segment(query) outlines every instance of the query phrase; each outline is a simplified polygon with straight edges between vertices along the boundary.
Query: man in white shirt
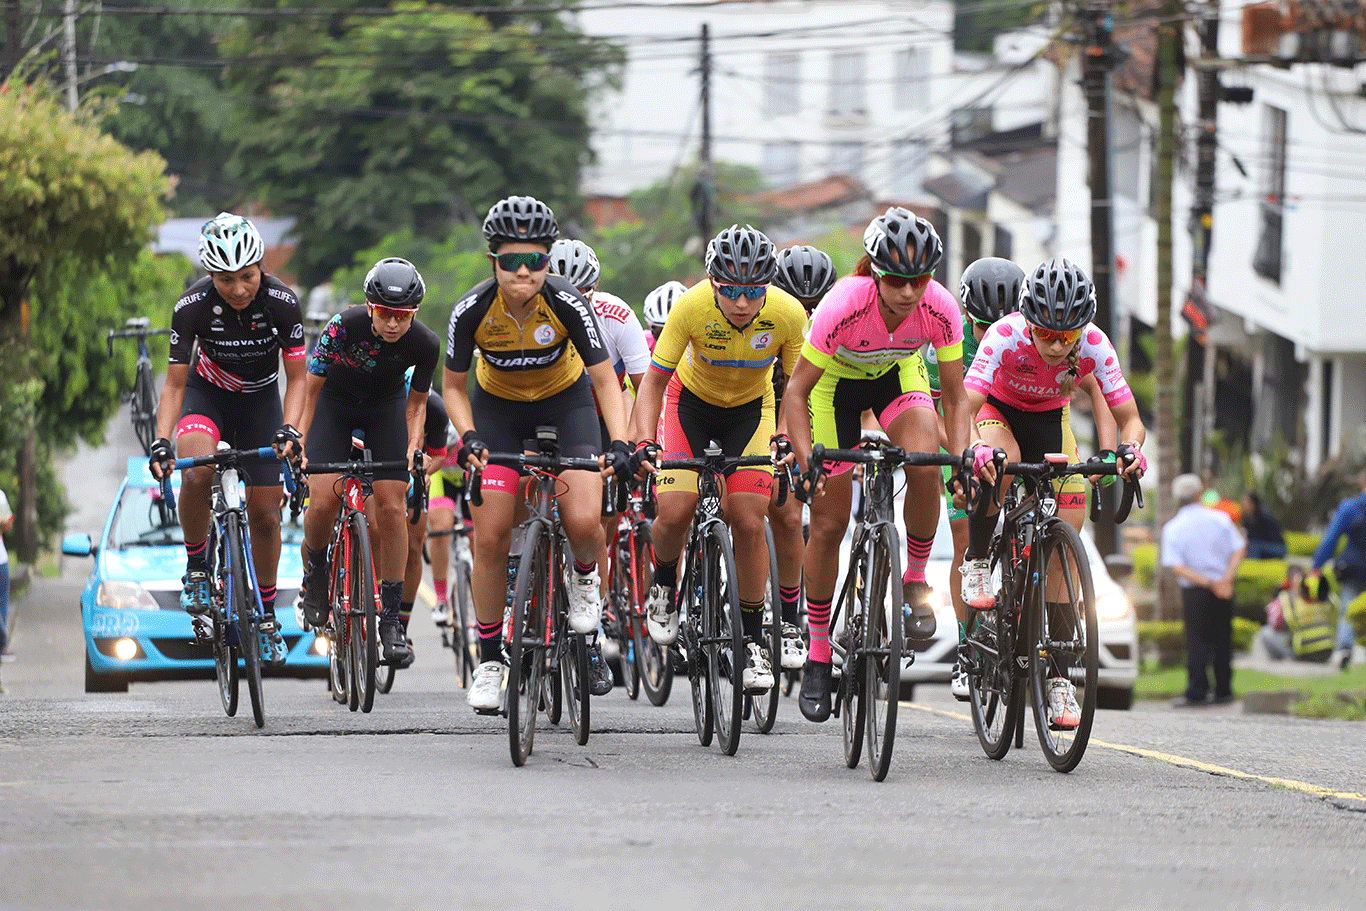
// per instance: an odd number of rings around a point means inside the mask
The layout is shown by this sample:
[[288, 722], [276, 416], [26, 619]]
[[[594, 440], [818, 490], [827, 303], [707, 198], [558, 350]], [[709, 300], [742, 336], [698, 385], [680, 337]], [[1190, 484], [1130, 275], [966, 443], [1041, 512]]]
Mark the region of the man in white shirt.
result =
[[[1233, 581], [1246, 551], [1246, 543], [1232, 519], [1224, 512], [1203, 506], [1199, 501], [1205, 485], [1195, 474], [1182, 474], [1173, 481], [1172, 491], [1180, 510], [1161, 530], [1161, 565], [1176, 574], [1181, 590], [1187, 653], [1188, 682], [1184, 695], [1174, 702], [1179, 708], [1231, 702]], [[1213, 666], [1214, 688], [1211, 695], [1208, 670]]]

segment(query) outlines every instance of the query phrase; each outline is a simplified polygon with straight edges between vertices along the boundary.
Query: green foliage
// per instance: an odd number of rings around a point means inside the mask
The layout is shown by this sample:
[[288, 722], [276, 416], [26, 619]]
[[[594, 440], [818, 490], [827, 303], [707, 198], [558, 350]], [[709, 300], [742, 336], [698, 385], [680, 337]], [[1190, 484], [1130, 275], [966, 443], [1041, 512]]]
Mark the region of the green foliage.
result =
[[1249, 560], [1241, 562], [1234, 584], [1234, 611], [1236, 616], [1243, 617], [1261, 624], [1265, 619], [1265, 606], [1278, 595], [1287, 576], [1287, 562], [1282, 560]]
[[1357, 641], [1366, 646], [1366, 592], [1349, 603], [1347, 618], [1354, 630]]
[[1158, 667], [1173, 667], [1183, 665], [1185, 658], [1185, 640], [1183, 621], [1174, 621], [1142, 621], [1137, 624], [1140, 657], [1146, 662], [1155, 662]]
[[993, 39], [998, 34], [1016, 29], [1033, 21], [1043, 6], [1020, 5], [1013, 3], [984, 3], [979, 0], [954, 0], [956, 9], [954, 26], [955, 50], [991, 52], [993, 48]]
[[1232, 621], [1232, 645], [1234, 653], [1245, 653], [1249, 651], [1258, 632], [1263, 624], [1241, 616], [1235, 616]]
[[1154, 543], [1136, 545], [1132, 551], [1131, 555], [1134, 565], [1133, 581], [1140, 588], [1151, 589], [1155, 587], [1158, 556], [1158, 546]]
[[1284, 532], [1289, 556], [1311, 557], [1322, 537], [1320, 534], [1288, 530]]

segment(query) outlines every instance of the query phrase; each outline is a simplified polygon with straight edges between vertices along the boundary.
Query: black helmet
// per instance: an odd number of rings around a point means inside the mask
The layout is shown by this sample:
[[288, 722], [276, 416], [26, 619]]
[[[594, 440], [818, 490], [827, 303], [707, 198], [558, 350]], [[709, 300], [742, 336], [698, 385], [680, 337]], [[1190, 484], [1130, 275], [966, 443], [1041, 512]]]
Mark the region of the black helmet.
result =
[[863, 237], [863, 247], [870, 257], [873, 266], [883, 271], [906, 275], [915, 275], [933, 272], [940, 262], [943, 252], [942, 242], [931, 223], [902, 207], [892, 207], [868, 225]]
[[559, 239], [550, 248], [550, 267], [554, 273], [564, 277], [580, 291], [593, 288], [599, 282], [601, 267], [594, 250], [581, 240]]
[[818, 299], [828, 292], [838, 277], [830, 256], [810, 245], [798, 245], [782, 250], [778, 255], [777, 271], [772, 281], [776, 286], [802, 300]]
[[1019, 310], [1029, 323], [1053, 331], [1072, 331], [1086, 326], [1095, 315], [1097, 306], [1094, 284], [1081, 268], [1065, 258], [1054, 258], [1038, 266], [1021, 287]]
[[728, 284], [755, 285], [768, 283], [773, 279], [777, 266], [774, 246], [765, 234], [750, 226], [733, 225], [718, 234], [708, 245], [705, 263], [707, 273], [717, 281]]
[[502, 244], [512, 242], [544, 243], [548, 248], [558, 238], [558, 226], [553, 212], [549, 206], [530, 196], [511, 196], [499, 201], [490, 207], [483, 223], [483, 233], [492, 252]]
[[375, 305], [405, 309], [417, 309], [425, 296], [425, 284], [418, 270], [406, 259], [390, 257], [379, 261], [367, 274], [363, 287], [367, 301]]
[[1026, 277], [1022, 268], [1010, 260], [994, 257], [988, 257], [973, 262], [962, 273], [960, 287], [960, 297], [970, 316], [978, 321], [990, 323], [1018, 309], [1021, 285]]

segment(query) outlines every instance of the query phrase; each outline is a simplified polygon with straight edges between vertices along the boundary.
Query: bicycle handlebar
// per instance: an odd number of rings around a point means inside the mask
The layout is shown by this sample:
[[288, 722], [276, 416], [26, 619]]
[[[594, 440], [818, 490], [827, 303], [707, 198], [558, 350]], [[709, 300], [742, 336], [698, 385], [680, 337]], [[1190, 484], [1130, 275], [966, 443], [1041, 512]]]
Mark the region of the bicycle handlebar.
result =
[[172, 330], [168, 328], [159, 329], [143, 328], [135, 328], [137, 329], [109, 330], [107, 337], [107, 355], [112, 358], [112, 341], [116, 338], [144, 338], [148, 336], [163, 335], [169, 335]]
[[[1080, 463], [1069, 463], [1065, 461], [1019, 462], [1006, 462], [1004, 451], [997, 449], [996, 454], [997, 476], [993, 491], [993, 498], [997, 507], [1001, 505], [1000, 493], [1005, 475], [1025, 475], [1037, 480], [1074, 475], [1107, 475], [1120, 476], [1124, 467], [1115, 461], [1092, 458]], [[1144, 508], [1143, 494], [1138, 481], [1123, 477], [1123, 491], [1120, 504], [1114, 514], [1114, 521], [1120, 525], [1127, 519], [1135, 502], [1140, 509]], [[1099, 483], [1093, 483], [1093, 493], [1090, 511], [1091, 521], [1098, 521], [1100, 517]]]
[[878, 445], [857, 449], [828, 449], [821, 444], [814, 444], [809, 460], [809, 470], [803, 479], [808, 498], [814, 492], [816, 483], [825, 471], [825, 462], [839, 462], [862, 463], [880, 462], [896, 467], [913, 467], [946, 466], [958, 469], [955, 473], [967, 492], [970, 512], [982, 498], [981, 486], [972, 482], [969, 467], [972, 463], [971, 449], [958, 456], [945, 452], [922, 452], [908, 451], [894, 446]]
[[[261, 447], [256, 449], [238, 450], [222, 450], [206, 456], [178, 458], [171, 462], [172, 469], [181, 470], [205, 466], [224, 467], [233, 466], [242, 461], [259, 460], [278, 460], [279, 456], [273, 447]], [[175, 498], [170, 486], [170, 476], [168, 472], [161, 479], [162, 496], [170, 508], [175, 509]], [[292, 494], [296, 488], [292, 471], [287, 470], [283, 473], [285, 487]]]
[[[530, 468], [552, 473], [579, 470], [597, 472], [601, 470], [596, 457], [588, 458], [552, 456], [541, 453], [502, 453], [488, 452], [484, 458], [487, 464], [516, 468], [520, 475], [530, 475]], [[627, 489], [614, 475], [603, 487], [603, 503], [601, 512], [604, 517], [616, 514], [618, 501], [625, 508]], [[466, 489], [467, 498], [475, 506], [482, 506], [482, 469], [477, 469], [470, 473]]]

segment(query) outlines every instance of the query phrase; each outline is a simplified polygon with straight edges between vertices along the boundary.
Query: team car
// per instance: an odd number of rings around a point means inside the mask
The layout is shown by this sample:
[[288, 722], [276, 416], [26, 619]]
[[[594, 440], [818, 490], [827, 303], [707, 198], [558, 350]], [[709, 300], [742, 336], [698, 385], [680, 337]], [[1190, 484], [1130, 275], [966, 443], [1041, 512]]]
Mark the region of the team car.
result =
[[[165, 507], [158, 482], [153, 479], [145, 457], [129, 457], [125, 478], [115, 496], [98, 543], [85, 533], [67, 534], [62, 543], [62, 554], [94, 558], [94, 565], [81, 595], [80, 607], [85, 640], [85, 692], [126, 692], [131, 681], [213, 678], [215, 672], [211, 644], [196, 639], [190, 617], [179, 605], [185, 562], [183, 536], [175, 512]], [[279, 669], [263, 669], [270, 676], [326, 677], [328, 667], [325, 641], [301, 630], [290, 607], [295, 602], [302, 575], [301, 554], [302, 526], [282, 522], [282, 550], [278, 566], [277, 614], [288, 650], [286, 665]], [[173, 480], [178, 494], [179, 474]]]

